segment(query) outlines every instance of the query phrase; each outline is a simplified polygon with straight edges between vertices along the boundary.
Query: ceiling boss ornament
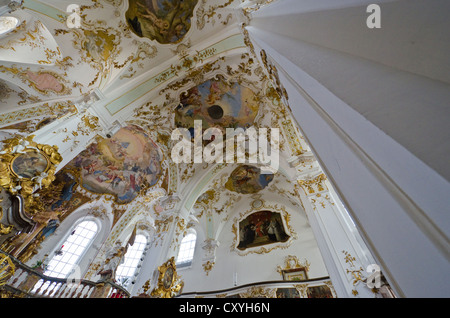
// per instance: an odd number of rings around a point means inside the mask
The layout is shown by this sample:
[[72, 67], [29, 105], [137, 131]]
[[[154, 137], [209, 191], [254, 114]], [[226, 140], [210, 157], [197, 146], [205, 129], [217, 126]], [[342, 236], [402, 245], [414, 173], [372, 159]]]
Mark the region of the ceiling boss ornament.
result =
[[9, 139], [3, 141], [3, 148], [0, 152], [0, 186], [4, 188], [13, 195], [18, 195], [23, 198], [26, 211], [32, 215], [39, 210], [38, 203], [35, 199], [38, 195], [33, 193], [37, 190], [48, 187], [55, 179], [56, 167], [63, 160], [58, 151], [58, 147], [37, 143], [32, 140], [34, 136], [34, 134], [24, 138], [20, 137]]

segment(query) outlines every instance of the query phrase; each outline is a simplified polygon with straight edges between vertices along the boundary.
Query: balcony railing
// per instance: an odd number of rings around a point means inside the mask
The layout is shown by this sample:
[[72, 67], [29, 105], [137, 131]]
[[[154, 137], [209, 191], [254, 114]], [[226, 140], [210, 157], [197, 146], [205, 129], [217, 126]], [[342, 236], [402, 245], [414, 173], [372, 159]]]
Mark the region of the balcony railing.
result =
[[188, 292], [180, 294], [177, 298], [261, 298], [335, 298], [337, 297], [333, 286], [329, 277], [323, 277], [319, 278], [300, 281], [268, 281], [255, 283], [232, 287], [227, 289], [203, 292]]
[[73, 280], [50, 277], [45, 275], [38, 270], [31, 268], [5, 252], [0, 251], [1, 260], [0, 267], [0, 296], [8, 298], [18, 297], [25, 298], [130, 298], [129, 292], [122, 287], [110, 281], [100, 282], [94, 282], [86, 280]]

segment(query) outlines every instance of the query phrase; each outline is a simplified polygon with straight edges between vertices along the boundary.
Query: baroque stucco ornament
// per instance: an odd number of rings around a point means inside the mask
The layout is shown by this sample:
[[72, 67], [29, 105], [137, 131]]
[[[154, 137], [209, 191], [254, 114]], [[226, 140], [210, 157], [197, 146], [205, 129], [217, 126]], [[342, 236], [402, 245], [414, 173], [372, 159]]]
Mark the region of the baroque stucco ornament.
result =
[[19, 195], [23, 197], [26, 210], [32, 215], [39, 210], [39, 205], [36, 199], [35, 191], [39, 189], [48, 187], [55, 179], [56, 167], [63, 160], [58, 151], [58, 147], [37, 143], [32, 140], [34, 135], [23, 138], [14, 138], [3, 141], [4, 147], [0, 154], [0, 185], [13, 195]]
[[171, 257], [167, 262], [162, 265], [158, 267], [159, 274], [157, 286], [151, 293], [151, 296], [157, 298], [171, 298], [181, 292], [181, 290], [184, 284], [180, 279], [180, 276], [177, 274], [175, 262], [175, 258]]

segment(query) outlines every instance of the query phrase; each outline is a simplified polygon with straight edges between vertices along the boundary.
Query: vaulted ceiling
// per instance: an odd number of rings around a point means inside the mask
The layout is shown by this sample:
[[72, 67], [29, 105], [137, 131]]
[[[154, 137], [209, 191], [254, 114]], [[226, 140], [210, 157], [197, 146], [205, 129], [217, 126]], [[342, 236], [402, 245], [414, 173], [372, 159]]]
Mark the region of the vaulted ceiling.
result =
[[[0, 38], [0, 85], [1, 89], [0, 124], [3, 138], [17, 134], [25, 135], [55, 119], [76, 111], [73, 105], [96, 96], [96, 111], [105, 123], [119, 122], [122, 128], [111, 140], [100, 137], [93, 145], [77, 156], [60, 174], [60, 180], [64, 179], [63, 174], [79, 179], [71, 194], [80, 197], [79, 204], [106, 197], [113, 206], [115, 223], [134, 200], [143, 193], [135, 184], [145, 180], [152, 189], [163, 189], [165, 196], [176, 196], [181, 208], [189, 212], [193, 221], [202, 222], [206, 234], [213, 227], [213, 236], [218, 237], [224, 223], [238, 215], [240, 201], [262, 202], [270, 202], [297, 209], [301, 203], [297, 198], [295, 176], [302, 168], [318, 164], [309, 159], [292, 163], [292, 157], [310, 153], [309, 149], [290, 115], [286, 100], [278, 93], [260, 56], [255, 56], [244, 28], [253, 7], [262, 1], [245, 1], [193, 0], [187, 1], [109, 0], [84, 1], [76, 11], [69, 1], [41, 1], [29, 0], [24, 2], [23, 9], [11, 14], [20, 20], [18, 27]], [[280, 128], [280, 167], [274, 175], [240, 180], [232, 174], [245, 173], [253, 170], [240, 164], [212, 163], [174, 163], [171, 159], [171, 151], [177, 141], [171, 140], [171, 133], [178, 127], [190, 128], [193, 119], [201, 119], [211, 127]], [[120, 176], [111, 173], [118, 169], [125, 175], [131, 174], [140, 178], [131, 184], [120, 185]], [[138, 161], [139, 155], [148, 156], [136, 165], [118, 158], [120, 154]], [[162, 208], [159, 200], [153, 210], [156, 221]], [[210, 104], [207, 100], [214, 92], [214, 99]]]

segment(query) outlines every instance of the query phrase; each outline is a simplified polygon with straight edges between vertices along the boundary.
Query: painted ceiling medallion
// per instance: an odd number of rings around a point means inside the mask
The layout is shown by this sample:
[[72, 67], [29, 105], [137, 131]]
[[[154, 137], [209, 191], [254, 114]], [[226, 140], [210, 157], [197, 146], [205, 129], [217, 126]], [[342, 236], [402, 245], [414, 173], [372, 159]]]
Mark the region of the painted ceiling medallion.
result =
[[141, 37], [146, 37], [152, 40], [155, 40], [162, 44], [176, 43], [182, 40], [191, 27], [191, 19], [193, 15], [193, 11], [198, 1], [199, 0], [128, 0], [129, 6], [125, 16], [128, 23], [135, 34]]
[[263, 189], [273, 180], [274, 176], [273, 174], [262, 174], [260, 169], [256, 167], [248, 165], [241, 165], [234, 170], [230, 175], [225, 185], [225, 189], [239, 193], [246, 194], [257, 193]]
[[71, 165], [81, 169], [82, 186], [89, 191], [99, 194], [113, 194], [116, 198], [116, 202], [120, 204], [125, 204], [130, 202], [144, 189], [156, 184], [163, 174], [163, 170], [160, 163], [163, 161], [163, 156], [157, 144], [153, 142], [147, 134], [141, 129], [135, 126], [128, 126], [120, 129], [112, 138], [107, 139], [103, 139], [98, 142], [91, 145], [71, 162]]
[[214, 127], [221, 128], [225, 133], [225, 128], [241, 128], [245, 129], [253, 125], [254, 121], [259, 109], [258, 103], [254, 93], [248, 88], [237, 83], [229, 83], [223, 76], [218, 76], [217, 79], [211, 79], [199, 85], [188, 90], [187, 93], [181, 96], [179, 105], [175, 111], [175, 126], [190, 129], [192, 137], [194, 134], [194, 120], [201, 120], [203, 124], [203, 129]]

